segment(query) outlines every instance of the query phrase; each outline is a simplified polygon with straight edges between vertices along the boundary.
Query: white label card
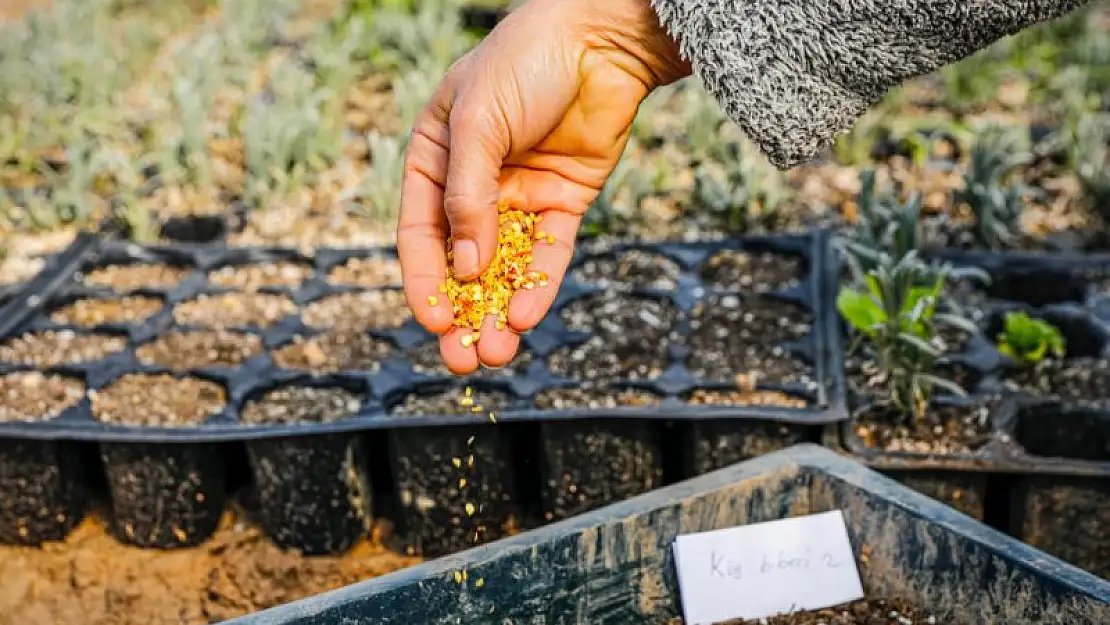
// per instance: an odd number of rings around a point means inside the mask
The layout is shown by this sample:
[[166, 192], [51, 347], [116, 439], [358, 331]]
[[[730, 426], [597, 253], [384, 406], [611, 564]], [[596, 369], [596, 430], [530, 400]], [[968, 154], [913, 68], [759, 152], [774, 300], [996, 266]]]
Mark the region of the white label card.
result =
[[819, 609], [863, 598], [862, 585], [848, 536], [842, 511], [829, 512], [701, 533], [677, 536], [673, 547], [686, 625], [707, 625], [731, 619], [757, 619], [784, 613]]

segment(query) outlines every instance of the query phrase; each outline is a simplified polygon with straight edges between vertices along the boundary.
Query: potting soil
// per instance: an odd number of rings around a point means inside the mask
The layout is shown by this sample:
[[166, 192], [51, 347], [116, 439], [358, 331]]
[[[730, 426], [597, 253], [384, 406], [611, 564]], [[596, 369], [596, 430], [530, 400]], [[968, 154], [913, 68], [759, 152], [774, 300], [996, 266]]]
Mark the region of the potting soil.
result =
[[361, 542], [342, 557], [304, 557], [292, 551], [282, 551], [261, 536], [260, 530], [237, 521], [229, 512], [214, 537], [198, 547], [165, 551], [126, 547], [107, 533], [103, 522], [94, 517], [85, 521], [62, 543], [50, 543], [41, 548], [0, 546], [0, 625], [23, 625], [45, 623], [80, 623], [86, 625], [197, 625], [225, 620], [399, 570], [420, 562], [419, 558], [397, 555], [381, 545], [389, 530], [384, 526], [376, 527], [373, 539]]
[[[919, 609], [910, 602], [900, 599], [865, 599], [824, 609], [786, 614], [760, 619], [739, 619], [722, 622], [714, 625], [962, 625], [958, 621], [930, 614], [928, 610]], [[665, 625], [683, 625], [683, 619], [677, 618], [670, 621]]]

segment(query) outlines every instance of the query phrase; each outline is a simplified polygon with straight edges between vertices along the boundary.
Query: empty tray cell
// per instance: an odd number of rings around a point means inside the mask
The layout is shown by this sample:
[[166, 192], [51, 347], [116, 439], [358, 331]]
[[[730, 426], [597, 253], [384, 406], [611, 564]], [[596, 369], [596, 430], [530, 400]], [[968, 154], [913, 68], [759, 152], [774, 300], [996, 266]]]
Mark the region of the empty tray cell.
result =
[[[215, 531], [226, 500], [226, 472], [224, 459], [217, 445], [209, 443], [102, 443], [101, 451], [112, 502], [111, 529], [124, 541], [143, 547], [171, 548], [196, 545], [208, 538]], [[222, 409], [226, 400], [223, 388], [212, 382], [196, 378], [163, 375], [129, 374], [92, 395], [92, 413], [98, 421], [113, 424], [146, 427], [194, 427]]]
[[808, 311], [795, 305], [763, 297], [742, 297], [733, 295], [711, 297], [698, 303], [691, 317], [692, 334], [689, 339], [692, 352], [686, 364], [695, 376], [706, 380], [733, 381], [738, 374], [754, 377], [758, 383], [782, 384], [787, 383], [813, 384], [811, 367], [789, 352], [782, 343], [801, 339], [810, 332], [812, 317]]
[[306, 307], [302, 318], [305, 324], [315, 329], [324, 329], [348, 331], [363, 331], [393, 329], [402, 325], [411, 315], [411, 311], [407, 304], [401, 291], [386, 290], [384, 291], [355, 291], [328, 296], [314, 302]]
[[285, 369], [315, 373], [333, 373], [343, 371], [375, 372], [379, 370], [381, 361], [394, 354], [394, 347], [388, 342], [361, 331], [338, 331], [325, 333], [308, 337], [296, 336], [288, 343], [272, 353], [273, 360], [277, 366]]
[[546, 520], [564, 519], [612, 503], [625, 500], [663, 485], [662, 429], [659, 423], [647, 420], [582, 419], [570, 421], [543, 422], [540, 428], [543, 454], [541, 464], [543, 510]]
[[314, 268], [310, 264], [284, 260], [261, 264], [233, 265], [223, 266], [208, 273], [208, 282], [218, 287], [251, 292], [263, 289], [295, 289], [314, 274]]
[[810, 426], [763, 420], [730, 419], [690, 420], [686, 429], [688, 433], [686, 476], [690, 477], [714, 471], [738, 462], [783, 449], [809, 440], [813, 434]]
[[1072, 302], [1079, 303], [1084, 301], [1087, 291], [1087, 282], [1078, 272], [1054, 267], [1041, 267], [1015, 266], [992, 271], [989, 284], [982, 287], [992, 299], [1021, 303], [1036, 307]]
[[178, 304], [173, 311], [174, 320], [179, 324], [199, 326], [212, 329], [247, 328], [268, 328], [287, 316], [296, 312], [296, 307], [290, 299], [282, 295], [265, 293], [223, 293], [221, 294], [202, 294], [195, 299]]
[[1105, 477], [1091, 477], [1052, 475], [1026, 475], [1018, 478], [1014, 484], [1011, 496], [1011, 533], [1022, 541], [1101, 577], [1110, 577], [1110, 484]]
[[987, 484], [988, 474], [980, 472], [956, 471], [908, 470], [906, 471], [884, 471], [884, 473], [918, 492], [926, 495], [980, 521], [985, 518]]
[[415, 552], [431, 557], [457, 552], [515, 531], [520, 523], [514, 500], [514, 468], [511, 461], [512, 447], [503, 426], [492, 424], [484, 416], [501, 410], [510, 404], [510, 396], [500, 391], [478, 389], [469, 396], [463, 389], [452, 387], [407, 396], [390, 411], [397, 418], [414, 418], [422, 415], [475, 414], [476, 423], [472, 425], [397, 428], [389, 432], [390, 452], [404, 524]]
[[327, 280], [332, 285], [374, 289], [389, 286], [401, 286], [401, 273], [399, 260], [393, 258], [378, 256], [368, 257], [354, 257], [343, 263], [332, 268], [328, 273]]
[[43, 368], [94, 362], [123, 351], [127, 345], [126, 339], [120, 336], [101, 334], [84, 334], [70, 330], [48, 331], [29, 333], [9, 340], [0, 345], [0, 362]]
[[252, 334], [222, 330], [194, 330], [190, 331], [172, 331], [138, 347], [134, 352], [139, 362], [149, 367], [160, 367], [174, 371], [213, 368], [228, 369], [236, 367], [262, 353], [262, 339]]
[[[369, 530], [372, 519], [370, 485], [362, 439], [356, 434], [341, 433], [307, 436], [291, 436], [250, 441], [246, 444], [254, 489], [262, 528], [279, 547], [297, 549], [306, 554], [338, 554], [346, 551]], [[273, 389], [247, 403], [241, 413], [241, 420], [247, 424], [312, 424], [333, 422], [358, 413], [362, 406], [361, 395], [344, 388], [321, 386], [288, 386]]]
[[548, 359], [548, 365], [553, 373], [579, 380], [602, 381], [620, 379], [650, 379], [658, 376], [668, 365], [668, 349], [673, 337], [673, 328], [678, 316], [677, 309], [667, 300], [656, 298], [608, 294], [590, 295], [571, 303], [562, 311], [562, 317], [570, 330], [591, 332], [595, 335], [584, 343], [559, 349]]
[[934, 405], [929, 407], [923, 419], [914, 419], [900, 411], [891, 404], [877, 404], [859, 411], [854, 418], [853, 426], [854, 432], [866, 446], [887, 451], [926, 454], [954, 454], [969, 453], [983, 446], [989, 440], [991, 429], [989, 408], [984, 405]]
[[792, 255], [788, 255], [738, 250], [724, 250], [713, 255], [703, 265], [700, 272], [702, 278], [708, 285], [717, 290], [766, 292], [771, 291], [780, 291], [795, 285], [803, 278], [806, 267], [802, 259]]
[[[79, 454], [74, 443], [32, 440], [0, 439], [0, 543], [37, 545], [45, 541], [62, 540], [83, 517], [87, 506], [84, 468], [78, 460]], [[0, 376], [0, 421], [42, 421], [54, 419], [64, 411], [78, 404], [85, 396], [85, 387], [79, 380], [34, 372], [21, 372]]]
[[1100, 462], [1110, 462], [1110, 416], [1100, 411], [1078, 408], [1068, 408], [1057, 404], [1025, 405], [1018, 411], [1014, 427], [1014, 440], [1029, 453], [1038, 456]]
[[587, 259], [573, 274], [576, 279], [604, 287], [618, 287], [672, 291], [676, 288], [681, 269], [675, 261], [661, 254], [642, 250], [632, 249], [613, 255], [604, 255]]
[[136, 263], [134, 264], [113, 264], [95, 268], [84, 275], [83, 281], [85, 285], [111, 289], [119, 293], [127, 293], [143, 290], [169, 291], [175, 289], [191, 272], [191, 268], [157, 263]]
[[139, 324], [162, 310], [164, 302], [160, 298], [144, 296], [126, 296], [119, 298], [85, 298], [76, 300], [55, 310], [50, 317], [51, 321], [59, 324], [89, 327], [123, 324]]
[[594, 410], [601, 410], [625, 407], [648, 407], [658, 405], [662, 399], [659, 395], [648, 391], [631, 388], [562, 388], [544, 391], [536, 395], [534, 402], [538, 409], [547, 411]]
[[[415, 372], [427, 375], [446, 376], [453, 375], [443, 362], [438, 340], [434, 339], [420, 344], [409, 351], [407, 355], [412, 367]], [[525, 351], [518, 351], [511, 362], [504, 366], [496, 369], [484, 367], [479, 368], [472, 376], [523, 375], [533, 361], [532, 353]]]

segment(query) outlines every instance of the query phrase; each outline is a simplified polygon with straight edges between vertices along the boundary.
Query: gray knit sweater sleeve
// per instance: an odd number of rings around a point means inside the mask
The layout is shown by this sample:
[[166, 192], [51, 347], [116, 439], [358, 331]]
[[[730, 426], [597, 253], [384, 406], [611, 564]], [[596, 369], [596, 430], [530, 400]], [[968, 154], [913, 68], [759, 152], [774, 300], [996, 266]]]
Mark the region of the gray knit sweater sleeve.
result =
[[1074, 10], [1090, 0], [650, 0], [662, 24], [679, 45], [682, 56], [727, 113], [780, 169], [811, 161], [894, 86], [961, 59], [1007, 35]]

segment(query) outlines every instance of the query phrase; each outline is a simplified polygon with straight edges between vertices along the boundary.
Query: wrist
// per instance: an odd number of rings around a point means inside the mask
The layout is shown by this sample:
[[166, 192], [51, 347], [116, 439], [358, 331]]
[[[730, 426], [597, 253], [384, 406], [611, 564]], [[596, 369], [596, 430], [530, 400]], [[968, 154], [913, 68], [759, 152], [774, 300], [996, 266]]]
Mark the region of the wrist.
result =
[[567, 4], [574, 4], [586, 43], [590, 48], [609, 53], [612, 61], [640, 79], [650, 90], [672, 83], [691, 74], [691, 65], [681, 57], [678, 44], [662, 26], [649, 0], [572, 0]]

